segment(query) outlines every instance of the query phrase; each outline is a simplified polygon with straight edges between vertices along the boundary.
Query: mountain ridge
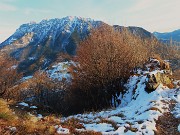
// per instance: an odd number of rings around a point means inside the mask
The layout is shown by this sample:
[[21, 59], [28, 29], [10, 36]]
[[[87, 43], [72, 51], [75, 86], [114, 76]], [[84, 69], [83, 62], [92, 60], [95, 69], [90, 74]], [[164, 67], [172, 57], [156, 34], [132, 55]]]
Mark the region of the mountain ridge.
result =
[[[20, 71], [26, 72], [27, 69], [31, 69], [36, 70], [40, 67], [42, 69], [46, 68], [55, 60], [58, 53], [66, 53], [72, 55], [76, 54], [77, 43], [85, 38], [90, 32], [91, 28], [96, 28], [104, 24], [108, 25], [108, 26], [112, 27], [120, 32], [125, 28], [133, 34], [142, 38], [153, 38], [152, 34], [144, 29], [139, 27], [126, 27], [115, 25], [111, 26], [101, 21], [96, 21], [89, 18], [85, 18], [68, 16], [63, 18], [59, 19], [58, 18], [46, 20], [42, 20], [42, 21], [38, 23], [32, 22], [23, 24], [17, 29], [15, 33], [6, 40], [0, 44], [1, 51], [5, 51], [13, 57], [20, 61], [19, 67]], [[32, 65], [37, 62], [37, 66]]]
[[170, 43], [170, 39], [171, 40], [175, 42], [180, 42], [180, 29], [176, 29], [178, 30], [175, 30], [171, 32], [153, 32], [153, 35], [157, 38], [162, 41], [169, 41]]
[[[18, 67], [19, 67], [19, 71], [26, 72], [26, 70], [33, 69], [33, 71], [38, 69], [39, 68], [43, 69], [47, 67], [56, 59], [56, 55], [59, 53], [66, 53], [71, 55], [75, 55], [76, 48], [77, 46], [76, 42], [86, 37], [90, 31], [90, 29], [98, 27], [103, 22], [99, 21], [95, 21], [92, 19], [88, 18], [74, 17], [68, 16], [60, 19], [56, 18], [55, 19], [43, 20], [39, 23], [31, 23], [23, 24], [17, 29], [15, 33], [2, 43], [0, 45], [1, 52], [5, 52], [9, 54], [14, 58], [21, 62], [20, 63]], [[35, 67], [34, 63], [37, 63]]]

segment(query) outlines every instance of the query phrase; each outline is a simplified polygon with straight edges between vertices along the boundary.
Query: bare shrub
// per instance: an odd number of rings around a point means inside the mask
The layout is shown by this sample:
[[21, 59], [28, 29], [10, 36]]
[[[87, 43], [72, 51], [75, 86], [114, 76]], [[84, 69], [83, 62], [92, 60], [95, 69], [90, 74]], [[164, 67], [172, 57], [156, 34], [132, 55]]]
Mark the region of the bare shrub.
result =
[[[123, 85], [126, 80], [130, 75], [132, 70], [136, 67], [142, 66], [142, 65], [147, 59], [149, 55], [148, 49], [144, 46], [144, 42], [140, 39], [134, 36], [127, 31], [120, 33], [116, 31], [111, 27], [104, 25], [97, 29], [92, 30], [90, 35], [84, 41], [80, 42], [75, 59], [79, 64], [75, 69], [73, 84], [71, 92], [73, 93], [72, 96], [76, 97], [73, 103], [77, 102], [76, 106], [80, 109], [86, 109], [90, 108], [99, 109], [105, 107], [112, 106], [116, 106], [117, 98], [118, 94], [123, 91]], [[111, 100], [114, 99], [114, 101]]]
[[[63, 113], [66, 109], [66, 104], [64, 101], [64, 97], [67, 86], [65, 80], [60, 81], [51, 79], [47, 73], [43, 71], [38, 71], [34, 74], [33, 78], [24, 83], [25, 87], [26, 85], [26, 90], [22, 90], [21, 91], [20, 97], [25, 100], [30, 99], [30, 101], [36, 103], [40, 105], [47, 110], [44, 111], [54, 112], [58, 112]], [[20, 86], [22, 86], [23, 82]], [[22, 89], [22, 87], [20, 88]]]
[[4, 53], [0, 55], [0, 97], [6, 98], [7, 100], [9, 99], [13, 99], [11, 98], [15, 97], [17, 92], [13, 92], [12, 89], [12, 87], [18, 84], [20, 79], [21, 79], [22, 75], [22, 74], [17, 72], [16, 65], [17, 65], [17, 61], [12, 58]]

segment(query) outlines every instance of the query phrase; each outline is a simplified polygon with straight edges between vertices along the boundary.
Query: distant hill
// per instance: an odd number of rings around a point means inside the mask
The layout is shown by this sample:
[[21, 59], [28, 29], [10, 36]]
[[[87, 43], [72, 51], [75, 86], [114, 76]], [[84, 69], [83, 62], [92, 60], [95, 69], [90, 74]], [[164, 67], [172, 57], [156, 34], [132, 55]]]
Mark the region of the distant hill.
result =
[[176, 31], [162, 33], [158, 32], [154, 32], [153, 35], [161, 41], [165, 43], [170, 43], [172, 39], [172, 42], [175, 42], [173, 43], [178, 42], [180, 43], [180, 29], [178, 30], [174, 30]]
[[143, 39], [146, 38], [155, 38], [153, 34], [150, 32], [140, 27], [131, 26], [127, 27], [116, 25], [112, 26], [117, 30], [122, 31], [123, 29], [127, 29], [127, 30], [136, 36], [137, 36]]

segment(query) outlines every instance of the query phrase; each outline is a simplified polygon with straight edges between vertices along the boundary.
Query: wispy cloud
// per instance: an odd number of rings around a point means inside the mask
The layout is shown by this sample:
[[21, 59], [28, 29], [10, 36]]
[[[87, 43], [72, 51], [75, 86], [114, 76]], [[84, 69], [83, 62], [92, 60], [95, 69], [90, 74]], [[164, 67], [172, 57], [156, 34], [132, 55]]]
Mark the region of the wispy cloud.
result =
[[1, 2], [0, 3], [0, 11], [17, 11], [19, 9], [17, 7], [10, 4], [5, 3]]
[[27, 15], [29, 15], [34, 13], [38, 14], [36, 13], [42, 14], [46, 14], [54, 12], [50, 10], [39, 9], [27, 8], [28, 9], [24, 9], [24, 13]]
[[180, 11], [179, 4], [180, 6], [180, 1], [178, 0], [171, 1], [167, 0], [137, 0], [136, 3], [131, 6], [127, 12], [130, 16], [128, 19], [128, 23], [132, 25], [138, 25], [147, 29], [153, 32], [154, 31], [170, 31], [174, 29], [176, 29], [180, 27], [180, 24], [178, 23], [180, 20], [180, 18], [177, 17], [177, 15]]
[[[26, 22], [30, 22], [32, 20], [40, 22], [44, 18], [59, 18], [70, 15], [75, 16], [88, 17], [92, 18], [96, 20], [101, 20], [112, 25], [115, 24], [129, 26], [139, 26], [144, 28], [152, 32], [155, 31], [161, 31], [159, 32], [169, 31], [180, 28], [180, 20], [179, 16], [180, 10], [179, 6], [180, 4], [180, 0], [0, 0], [0, 18], [5, 18], [0, 20], [0, 41], [2, 36], [7, 35], [6, 33], [12, 34], [19, 25]], [[11, 27], [2, 25], [9, 22], [16, 25]], [[2, 31], [3, 28], [7, 28]], [[8, 11], [5, 13], [3, 12]]]
[[9, 23], [5, 23], [7, 24], [1, 24], [0, 30], [1, 28], [0, 33], [0, 43], [4, 41], [9, 37], [11, 37], [9, 36], [15, 32], [15, 28], [18, 26], [14, 25], [13, 25]]
[[180, 4], [180, 1], [178, 0], [171, 1], [169, 0], [137, 0], [135, 4], [130, 7], [128, 12], [132, 12], [133, 14], [133, 12], [144, 11], [142, 10], [148, 11], [155, 12], [154, 9], [159, 10], [157, 11], [161, 11], [162, 9], [167, 11], [167, 10], [171, 11], [171, 9], [175, 8], [173, 7]]

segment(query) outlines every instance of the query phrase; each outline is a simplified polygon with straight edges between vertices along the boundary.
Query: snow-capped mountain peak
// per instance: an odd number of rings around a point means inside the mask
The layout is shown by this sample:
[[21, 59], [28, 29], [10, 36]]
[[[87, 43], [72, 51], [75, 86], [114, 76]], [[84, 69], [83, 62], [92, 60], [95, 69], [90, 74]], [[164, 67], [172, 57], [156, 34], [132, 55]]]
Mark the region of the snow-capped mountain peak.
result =
[[[34, 22], [32, 22], [25, 24], [21, 25], [12, 36], [10, 36], [7, 40], [0, 44], [0, 47], [1, 51], [6, 51], [10, 52], [11, 56], [21, 61], [21, 64], [24, 69], [26, 69], [35, 62], [41, 63], [40, 65], [43, 67], [47, 67], [54, 58], [56, 54], [61, 52], [70, 54], [71, 55], [75, 55], [77, 45], [78, 42], [87, 36], [92, 28], [96, 28], [102, 24], [102, 22], [100, 21], [96, 21], [92, 19], [88, 18], [84, 18], [73, 16], [69, 16], [59, 19], [60, 18], [51, 19], [45, 19], [38, 23]], [[46, 61], [46, 63], [39, 61], [42, 56], [45, 62]], [[34, 58], [33, 60], [27, 59], [29, 58]], [[48, 60], [49, 62], [48, 64], [47, 62]]]
[[88, 18], [84, 18], [73, 16], [68, 16], [60, 19], [59, 18], [51, 19], [45, 19], [38, 23], [34, 22], [32, 22], [25, 24], [21, 25], [12, 36], [11, 36], [4, 42], [0, 45], [1, 47], [4, 46], [11, 44], [14, 42], [14, 39], [18, 40], [27, 33], [31, 33], [31, 32], [35, 33], [35, 34], [32, 41], [37, 41], [32, 43], [33, 44], [37, 44], [42, 42], [46, 40], [50, 35], [54, 38], [51, 38], [55, 41], [64, 31], [64, 33], [67, 32], [71, 34], [75, 29], [84, 34], [84, 32], [87, 32], [89, 27], [97, 27], [102, 22], [98, 21], [94, 21], [93, 19]]

